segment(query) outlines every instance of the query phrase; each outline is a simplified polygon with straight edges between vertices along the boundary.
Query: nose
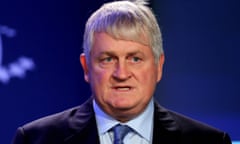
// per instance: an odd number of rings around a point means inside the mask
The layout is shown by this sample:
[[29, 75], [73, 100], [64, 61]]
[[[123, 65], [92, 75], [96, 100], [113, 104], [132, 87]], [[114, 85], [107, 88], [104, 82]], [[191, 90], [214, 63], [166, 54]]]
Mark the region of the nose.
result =
[[131, 77], [131, 73], [129, 69], [129, 67], [126, 62], [118, 62], [115, 67], [113, 74], [114, 79], [121, 81], [123, 81], [129, 79]]

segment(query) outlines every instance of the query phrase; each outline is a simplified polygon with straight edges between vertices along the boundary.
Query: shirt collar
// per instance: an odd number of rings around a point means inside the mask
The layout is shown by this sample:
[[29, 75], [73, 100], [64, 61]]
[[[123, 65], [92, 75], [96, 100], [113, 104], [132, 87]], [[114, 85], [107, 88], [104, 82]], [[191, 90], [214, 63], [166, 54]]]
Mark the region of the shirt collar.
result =
[[[153, 121], [153, 114], [154, 108], [153, 99], [151, 99], [151, 100], [146, 108], [140, 115], [133, 119], [125, 123], [123, 123], [121, 124], [127, 125], [136, 131], [140, 136], [149, 141], [153, 140], [152, 139]], [[95, 101], [94, 99], [93, 101], [93, 106], [95, 113], [99, 135], [102, 135], [107, 132], [114, 126], [120, 123], [121, 123], [113, 118], [107, 114], [99, 107]]]

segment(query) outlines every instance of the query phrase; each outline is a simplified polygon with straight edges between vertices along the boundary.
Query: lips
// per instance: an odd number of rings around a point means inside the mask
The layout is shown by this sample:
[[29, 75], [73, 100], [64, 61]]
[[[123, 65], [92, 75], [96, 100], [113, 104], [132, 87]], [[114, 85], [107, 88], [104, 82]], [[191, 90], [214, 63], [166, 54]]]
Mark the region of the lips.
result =
[[118, 91], [128, 91], [132, 89], [132, 87], [130, 86], [116, 86], [112, 87], [112, 88]]

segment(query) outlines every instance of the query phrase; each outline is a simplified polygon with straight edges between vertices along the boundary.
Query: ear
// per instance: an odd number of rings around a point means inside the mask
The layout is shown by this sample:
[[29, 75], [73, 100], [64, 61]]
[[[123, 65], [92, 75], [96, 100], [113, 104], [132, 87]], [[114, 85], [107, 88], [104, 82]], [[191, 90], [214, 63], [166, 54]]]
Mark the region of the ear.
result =
[[163, 71], [163, 67], [165, 59], [165, 58], [164, 54], [161, 54], [159, 58], [158, 65], [157, 63], [158, 70], [157, 68], [158, 73], [157, 82], [159, 82], [161, 80]]
[[80, 56], [80, 62], [84, 71], [84, 78], [86, 82], [89, 82], [89, 74], [88, 71], [89, 73], [88, 68], [86, 57], [84, 53], [83, 52]]

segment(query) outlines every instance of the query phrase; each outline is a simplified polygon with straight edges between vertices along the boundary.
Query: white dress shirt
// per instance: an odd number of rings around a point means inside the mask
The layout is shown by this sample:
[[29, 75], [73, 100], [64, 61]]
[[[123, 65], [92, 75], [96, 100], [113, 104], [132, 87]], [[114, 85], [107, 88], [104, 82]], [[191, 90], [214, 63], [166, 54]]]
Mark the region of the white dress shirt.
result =
[[116, 125], [120, 123], [120, 124], [127, 125], [133, 129], [134, 131], [129, 132], [124, 138], [124, 144], [150, 144], [152, 143], [153, 129], [153, 116], [154, 108], [153, 99], [152, 99], [146, 108], [140, 115], [133, 119], [125, 123], [122, 123], [116, 120], [107, 114], [99, 107], [95, 101], [94, 99], [93, 104], [93, 108], [94, 108], [97, 125], [98, 132], [100, 140], [100, 144], [113, 144], [113, 132], [109, 130]]

